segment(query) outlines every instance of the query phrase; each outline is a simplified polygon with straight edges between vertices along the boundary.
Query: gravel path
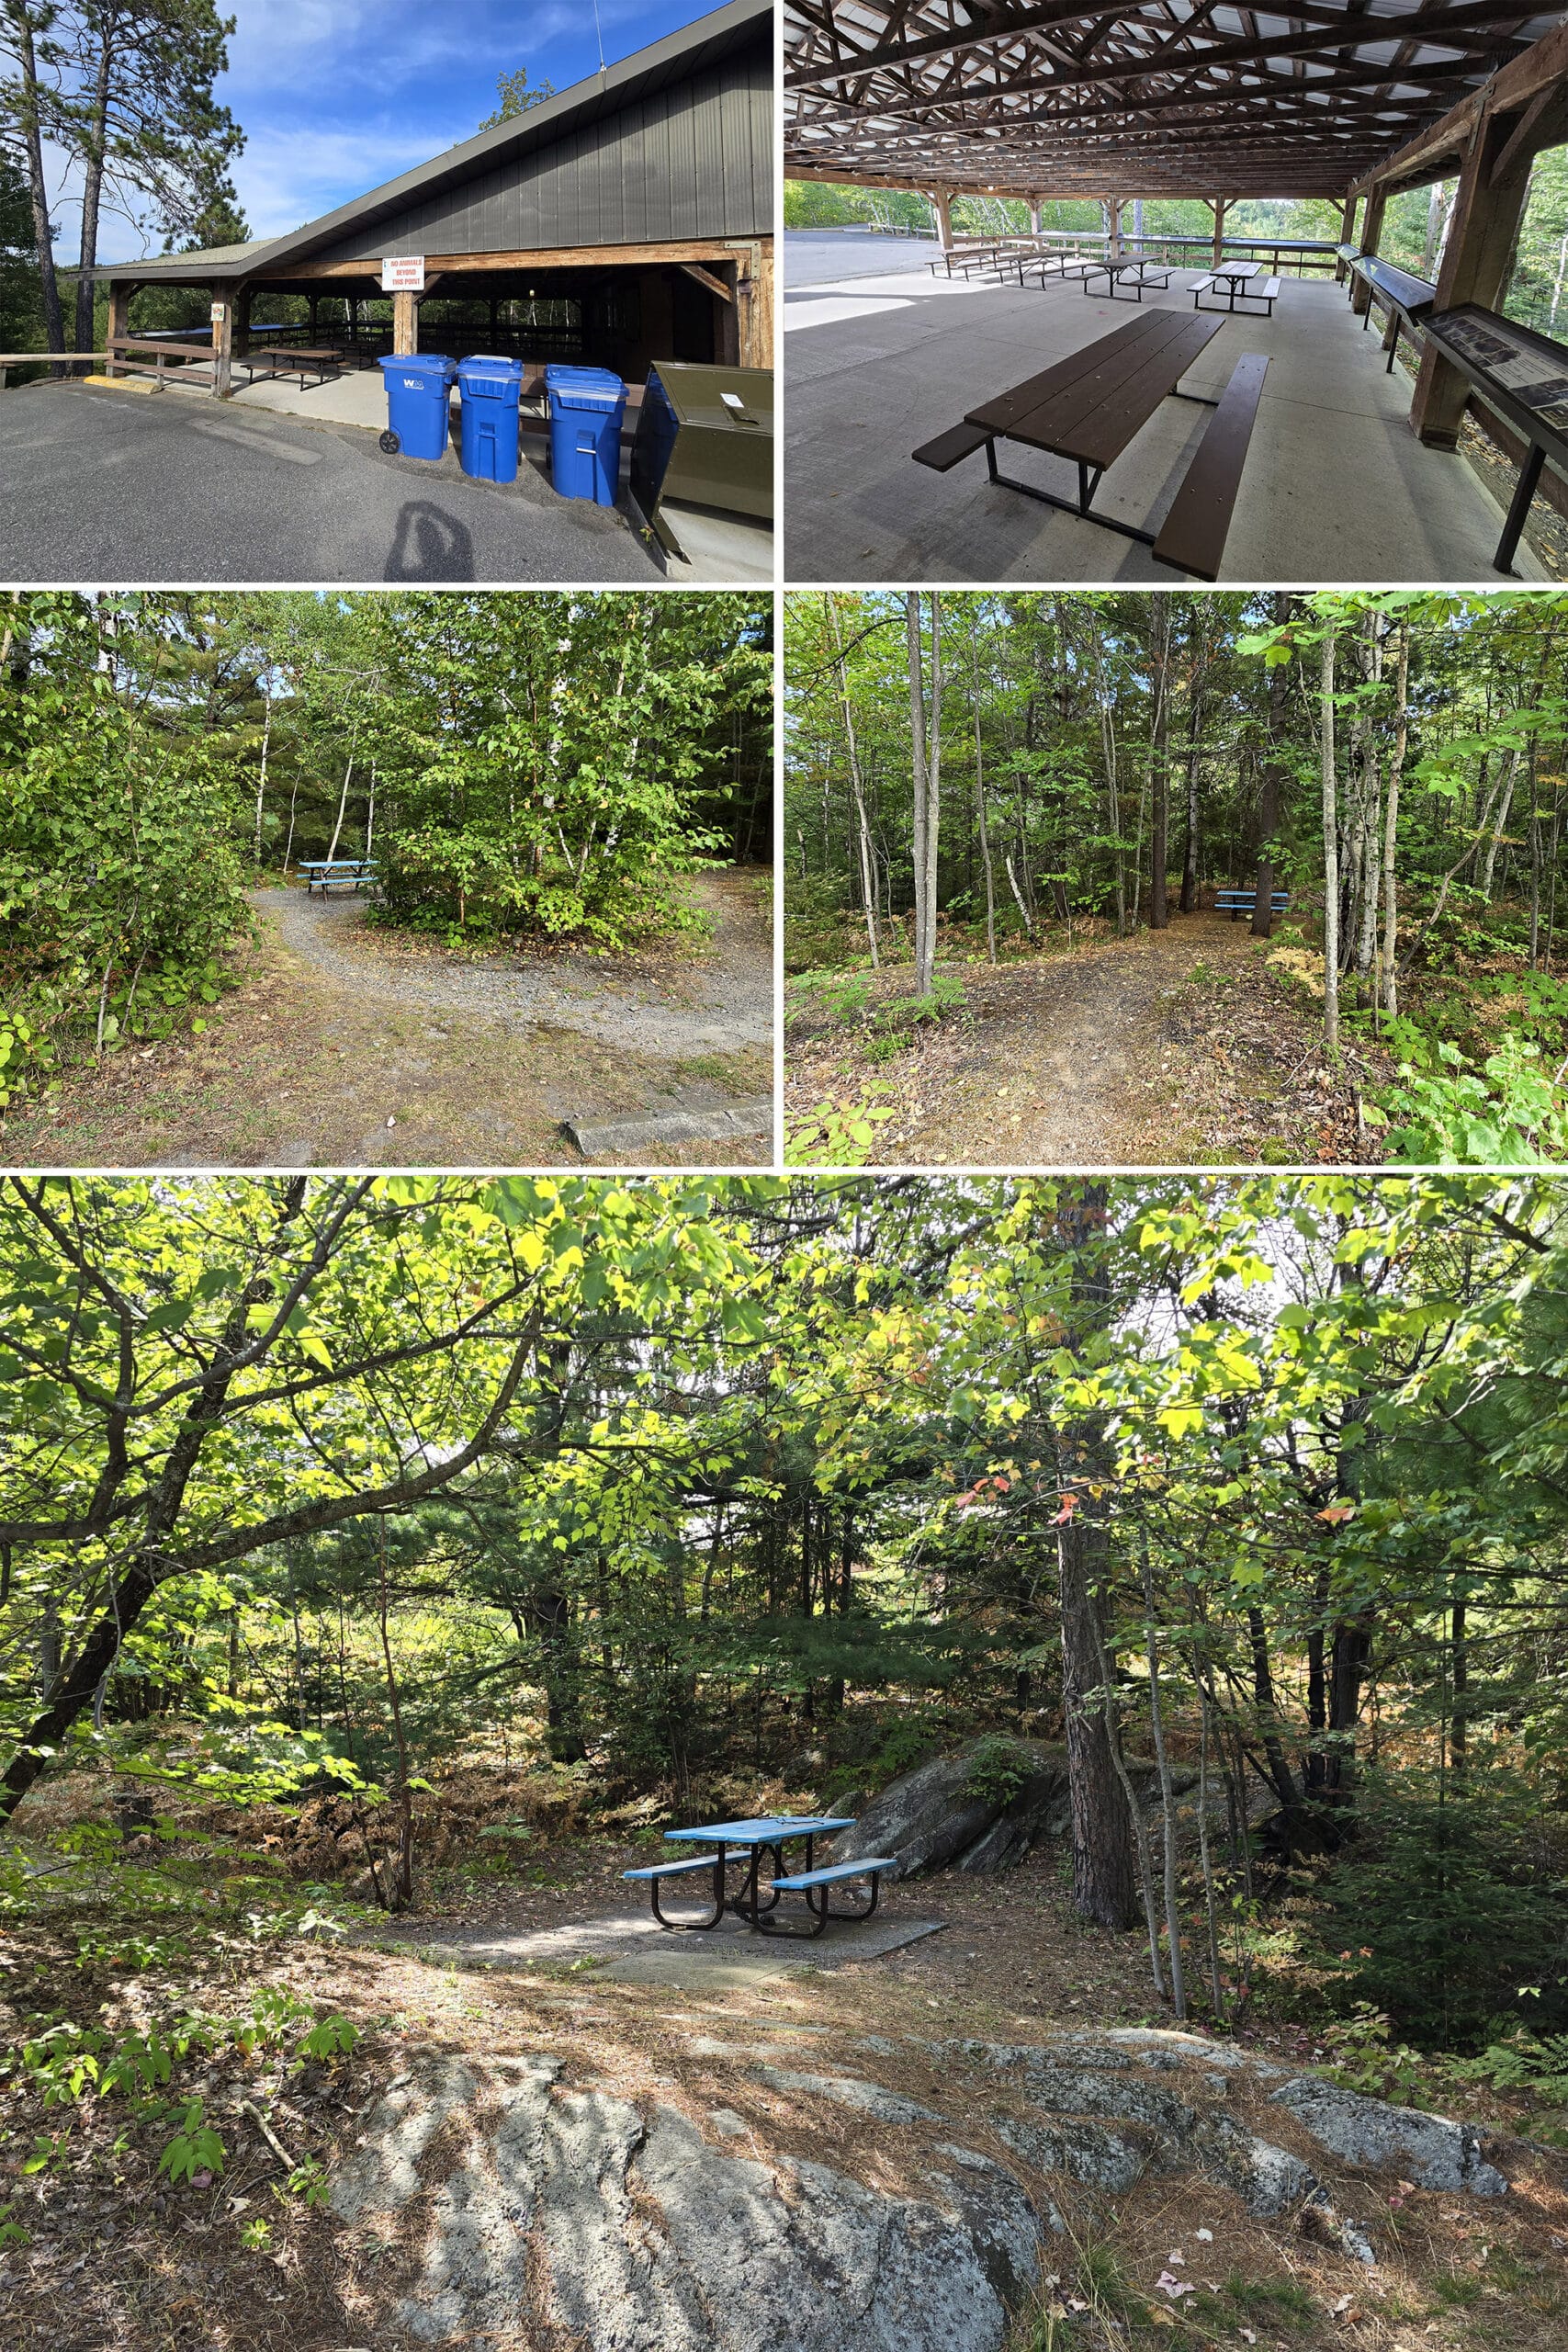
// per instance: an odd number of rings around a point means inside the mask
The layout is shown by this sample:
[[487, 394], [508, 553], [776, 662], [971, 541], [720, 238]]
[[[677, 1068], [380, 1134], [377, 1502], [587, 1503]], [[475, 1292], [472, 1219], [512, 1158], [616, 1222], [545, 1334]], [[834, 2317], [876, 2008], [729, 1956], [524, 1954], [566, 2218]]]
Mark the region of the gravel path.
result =
[[515, 1026], [529, 1022], [576, 1030], [619, 1046], [669, 1058], [770, 1046], [773, 1032], [773, 964], [768, 923], [750, 876], [726, 870], [694, 877], [691, 896], [716, 922], [708, 951], [695, 956], [679, 944], [597, 958], [580, 952], [467, 964], [404, 952], [365, 927], [366, 902], [360, 898], [311, 896], [297, 888], [266, 888], [252, 893], [252, 904], [275, 926], [283, 945], [301, 962], [357, 1001]]

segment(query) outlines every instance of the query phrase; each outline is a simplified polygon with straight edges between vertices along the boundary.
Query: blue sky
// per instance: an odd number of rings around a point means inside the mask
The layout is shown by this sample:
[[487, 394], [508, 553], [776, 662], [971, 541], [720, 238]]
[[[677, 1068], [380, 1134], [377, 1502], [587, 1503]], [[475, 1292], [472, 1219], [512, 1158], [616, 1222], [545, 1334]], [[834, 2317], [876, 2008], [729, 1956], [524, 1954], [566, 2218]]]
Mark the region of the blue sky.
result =
[[[560, 91], [597, 71], [593, 0], [218, 0], [238, 21], [219, 95], [248, 135], [232, 176], [254, 236], [283, 233], [471, 135], [495, 106], [497, 74], [525, 64], [531, 83], [550, 82]], [[695, 0], [598, 0], [605, 60], [611, 65], [712, 10]], [[113, 217], [105, 220], [98, 250], [107, 261], [161, 250], [163, 238]], [[62, 259], [73, 256], [79, 226], [67, 186], [54, 203]]]

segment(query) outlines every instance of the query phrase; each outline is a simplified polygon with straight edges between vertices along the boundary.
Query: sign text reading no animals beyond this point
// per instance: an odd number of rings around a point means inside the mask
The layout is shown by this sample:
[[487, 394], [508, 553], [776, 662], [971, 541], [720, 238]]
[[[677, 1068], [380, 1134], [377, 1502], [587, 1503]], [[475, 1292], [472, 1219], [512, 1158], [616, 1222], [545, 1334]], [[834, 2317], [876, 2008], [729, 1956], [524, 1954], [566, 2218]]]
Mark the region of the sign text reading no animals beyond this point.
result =
[[383, 291], [423, 290], [424, 284], [424, 256], [384, 257], [381, 269], [381, 286]]

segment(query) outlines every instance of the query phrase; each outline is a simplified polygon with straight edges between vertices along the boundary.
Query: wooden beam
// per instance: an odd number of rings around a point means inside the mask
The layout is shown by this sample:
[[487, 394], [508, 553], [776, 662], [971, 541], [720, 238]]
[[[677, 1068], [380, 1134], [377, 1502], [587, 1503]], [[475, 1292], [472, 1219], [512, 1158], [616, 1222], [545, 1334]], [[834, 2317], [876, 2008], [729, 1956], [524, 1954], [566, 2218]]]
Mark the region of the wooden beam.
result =
[[702, 265], [686, 262], [678, 265], [682, 272], [726, 302], [734, 303], [735, 296], [730, 288]]
[[[1434, 308], [1438, 313], [1469, 302], [1497, 310], [1505, 298], [1529, 179], [1529, 158], [1516, 157], [1510, 176], [1504, 180], [1496, 166], [1511, 142], [1507, 115], [1498, 113], [1483, 123], [1461, 170], [1439, 269]], [[1427, 340], [1425, 345], [1410, 413], [1411, 428], [1425, 445], [1450, 450], [1456, 447], [1471, 389], [1467, 379]]]
[[1568, 22], [1562, 23], [1502, 67], [1482, 87], [1457, 104], [1438, 121], [1418, 134], [1355, 184], [1352, 193], [1361, 193], [1377, 181], [1393, 187], [1422, 185], [1424, 179], [1448, 175], [1428, 168], [1433, 162], [1469, 149], [1483, 114], [1522, 111], [1540, 91], [1568, 76]]
[[[564, 267], [645, 266], [660, 263], [713, 262], [731, 259], [750, 239], [710, 239], [698, 241], [523, 249], [503, 252], [436, 254], [426, 255], [427, 285], [432, 273], [453, 274], [513, 273]], [[296, 282], [379, 277], [379, 258], [312, 265], [304, 261], [281, 269], [258, 271], [258, 280], [273, 287]]]
[[392, 341], [394, 353], [412, 356], [419, 350], [418, 325], [418, 298], [412, 290], [401, 289], [392, 293]]
[[[1388, 193], [1381, 188], [1371, 191], [1367, 199], [1361, 239], [1361, 252], [1376, 254], [1380, 247]], [[1351, 308], [1355, 315], [1363, 316], [1369, 309], [1371, 291], [1370, 281], [1358, 274], [1351, 289]]]

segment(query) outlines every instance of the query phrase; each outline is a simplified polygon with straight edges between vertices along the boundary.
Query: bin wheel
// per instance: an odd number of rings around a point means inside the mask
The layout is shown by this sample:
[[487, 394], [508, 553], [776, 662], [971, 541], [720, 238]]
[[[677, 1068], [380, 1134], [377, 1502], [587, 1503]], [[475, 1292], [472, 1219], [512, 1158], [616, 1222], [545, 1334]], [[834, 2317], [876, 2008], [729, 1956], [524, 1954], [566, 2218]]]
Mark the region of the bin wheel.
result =
[[400, 437], [396, 432], [389, 429], [380, 434], [378, 446], [383, 452], [389, 455], [399, 454], [401, 446]]

